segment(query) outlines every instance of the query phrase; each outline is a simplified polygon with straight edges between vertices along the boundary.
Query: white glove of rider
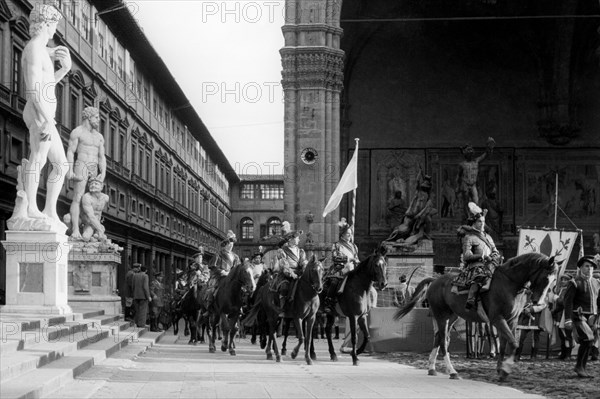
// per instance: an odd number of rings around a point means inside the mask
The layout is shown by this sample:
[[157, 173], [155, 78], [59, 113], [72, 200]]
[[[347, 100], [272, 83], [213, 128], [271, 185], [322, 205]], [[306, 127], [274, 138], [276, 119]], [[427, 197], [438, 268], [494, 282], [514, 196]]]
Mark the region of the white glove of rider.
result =
[[290, 277], [293, 279], [297, 279], [298, 277], [296, 273], [292, 272], [291, 271]]
[[220, 273], [221, 276], [227, 276], [228, 274], [228, 272], [224, 270], [223, 269]]

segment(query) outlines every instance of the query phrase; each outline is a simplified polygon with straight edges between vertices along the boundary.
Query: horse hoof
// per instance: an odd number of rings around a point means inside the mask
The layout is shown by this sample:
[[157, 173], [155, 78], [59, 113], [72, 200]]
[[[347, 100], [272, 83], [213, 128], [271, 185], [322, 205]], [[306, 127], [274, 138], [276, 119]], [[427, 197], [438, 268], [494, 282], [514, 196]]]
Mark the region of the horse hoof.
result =
[[250, 341], [252, 345], [255, 345], [256, 343], [256, 339], [251, 339], [251, 341]]
[[279, 363], [281, 362], [281, 356], [276, 356], [276, 362]]
[[459, 380], [461, 379], [458, 375], [457, 373], [451, 373], [449, 377], [450, 379], [455, 380]]
[[221, 351], [224, 352], [228, 351], [227, 350], [227, 347], [222, 345], [221, 347]]
[[294, 359], [297, 357], [298, 352], [294, 351], [291, 353], [291, 358]]
[[317, 359], [317, 357], [315, 353], [311, 353], [310, 356], [310, 358], [314, 361], [318, 360]]
[[209, 353], [215, 353], [216, 351], [217, 350], [213, 347], [212, 347], [210, 348], [209, 349]]
[[312, 360], [308, 357], [307, 356], [306, 361], [307, 365], [311, 365], [313, 364]]
[[203, 340], [202, 338], [199, 342], [199, 343], [204, 344], [205, 342], [204, 338]]
[[281, 355], [283, 356], [287, 355], [287, 351], [286, 349], [282, 349], [281, 351]]
[[231, 356], [236, 356], [236, 351], [232, 349], [232, 350], [229, 351], [229, 352]]
[[428, 375], [431, 376], [437, 376], [437, 374], [436, 370], [428, 370]]
[[500, 370], [499, 375], [499, 382], [505, 382], [509, 374], [503, 370]]
[[337, 355], [334, 354], [330, 356], [331, 361], [336, 362], [338, 361], [338, 359]]
[[273, 355], [271, 354], [267, 354], [267, 360], [273, 360]]
[[353, 366], [359, 366], [359, 361], [358, 360], [354, 360], [353, 362]]

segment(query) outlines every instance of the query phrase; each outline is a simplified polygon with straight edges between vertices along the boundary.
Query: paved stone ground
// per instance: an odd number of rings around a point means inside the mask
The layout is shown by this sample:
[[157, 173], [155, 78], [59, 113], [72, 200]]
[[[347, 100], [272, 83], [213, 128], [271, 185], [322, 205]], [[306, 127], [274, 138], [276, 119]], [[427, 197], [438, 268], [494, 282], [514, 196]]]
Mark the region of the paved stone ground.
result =
[[[285, 356], [282, 362], [267, 361], [264, 352], [256, 345], [251, 345], [248, 338], [237, 340], [237, 357], [221, 352], [210, 354], [205, 344], [189, 347], [186, 336], [178, 340], [169, 331], [159, 343], [141, 355], [130, 357], [127, 348], [84, 373], [74, 381], [50, 396], [54, 398], [292, 398], [528, 398], [540, 398], [541, 396], [525, 394], [515, 389], [472, 380], [449, 380], [445, 374], [430, 378], [420, 369], [372, 356], [362, 355], [359, 367], [352, 366], [350, 355], [340, 355], [338, 363], [330, 362], [324, 341], [316, 342], [318, 361], [312, 366], [306, 365], [303, 359], [292, 360], [289, 356]], [[342, 341], [336, 341], [337, 350]]]

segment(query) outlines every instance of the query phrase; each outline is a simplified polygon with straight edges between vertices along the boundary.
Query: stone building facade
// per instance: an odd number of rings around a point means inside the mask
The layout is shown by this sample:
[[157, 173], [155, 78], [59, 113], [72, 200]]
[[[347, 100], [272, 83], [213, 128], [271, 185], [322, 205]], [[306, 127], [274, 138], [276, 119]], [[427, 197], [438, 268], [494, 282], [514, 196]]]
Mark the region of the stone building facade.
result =
[[[139, 261], [152, 271], [164, 271], [166, 283], [170, 282], [176, 268], [184, 269], [201, 246], [209, 253], [214, 253], [231, 224], [230, 186], [238, 182], [237, 175], [159, 56], [152, 47], [127, 7], [119, 1], [84, 1], [60, 2], [64, 17], [59, 24], [53, 44], [68, 46], [73, 62], [72, 71], [57, 86], [58, 109], [56, 119], [65, 147], [71, 130], [81, 123], [81, 112], [85, 106], [94, 106], [100, 109], [100, 131], [104, 135], [108, 171], [104, 188], [111, 201], [104, 213], [104, 224], [108, 237], [124, 248], [119, 276], [121, 284], [128, 264]], [[16, 193], [16, 168], [28, 153], [28, 133], [21, 116], [25, 103], [20, 62], [22, 51], [28, 39], [28, 16], [32, 6], [30, 2], [15, 0], [0, 0], [0, 192], [0, 238], [5, 239], [6, 220], [11, 215]], [[60, 215], [68, 213], [73, 191], [72, 182], [66, 182], [58, 203]], [[4, 285], [6, 260], [3, 248], [0, 257], [0, 288]]]
[[[487, 137], [493, 137], [497, 143], [493, 154], [479, 164], [477, 187], [481, 202], [500, 216], [488, 221], [505, 256], [516, 255], [518, 226], [553, 227], [554, 209], [551, 205], [557, 172], [559, 185], [557, 228], [583, 229], [585, 253], [593, 252], [592, 235], [600, 232], [600, 71], [598, 19], [589, 17], [600, 13], [600, 3], [575, 0], [557, 2], [485, 1], [459, 1], [447, 5], [443, 2], [335, 0], [287, 1], [286, 5], [285, 46], [281, 49], [285, 98], [285, 156], [286, 172], [285, 217], [300, 222], [305, 211], [320, 215], [354, 149], [354, 138], [360, 138], [356, 219], [356, 241], [363, 254], [388, 236], [395, 224], [388, 208], [395, 191], [403, 191], [403, 197], [408, 204], [415, 190], [420, 169], [432, 177], [434, 201], [438, 212], [433, 221], [435, 264], [457, 265], [460, 249], [455, 230], [464, 220], [457, 194], [458, 164], [464, 160], [460, 147], [471, 143], [477, 156], [484, 152]], [[326, 246], [335, 239], [335, 224], [340, 216], [349, 216], [349, 197], [332, 216], [316, 217], [317, 241]], [[319, 154], [315, 162], [307, 164], [301, 154], [308, 148]]]

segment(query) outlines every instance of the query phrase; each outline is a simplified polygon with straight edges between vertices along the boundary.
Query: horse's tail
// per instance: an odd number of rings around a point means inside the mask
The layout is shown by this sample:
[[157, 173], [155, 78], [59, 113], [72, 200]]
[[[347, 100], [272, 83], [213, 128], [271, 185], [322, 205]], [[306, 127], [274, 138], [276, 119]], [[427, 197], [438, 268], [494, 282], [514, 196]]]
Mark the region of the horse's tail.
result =
[[416, 288], [414, 293], [408, 302], [402, 306], [398, 309], [394, 316], [394, 320], [396, 321], [400, 319], [409, 313], [415, 306], [415, 305], [423, 300], [426, 294], [430, 283], [435, 279], [430, 277], [425, 279], [420, 282]]

